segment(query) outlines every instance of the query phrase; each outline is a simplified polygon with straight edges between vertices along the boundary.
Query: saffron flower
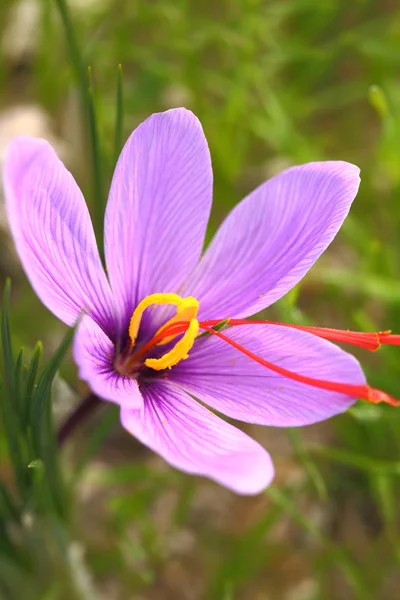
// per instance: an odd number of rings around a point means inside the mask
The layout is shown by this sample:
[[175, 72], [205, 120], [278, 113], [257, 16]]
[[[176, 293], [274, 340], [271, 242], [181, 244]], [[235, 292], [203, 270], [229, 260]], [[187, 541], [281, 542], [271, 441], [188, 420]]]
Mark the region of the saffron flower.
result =
[[231, 211], [202, 257], [204, 238], [212, 200], [212, 170], [208, 146], [199, 121], [189, 110], [177, 109], [150, 116], [130, 136], [117, 163], [106, 208], [104, 233], [106, 272], [102, 266], [87, 206], [75, 181], [46, 141], [27, 137], [16, 138], [9, 147], [4, 168], [4, 187], [9, 221], [21, 261], [35, 291], [47, 307], [67, 325], [73, 325], [83, 313], [74, 341], [74, 356], [81, 376], [99, 398], [119, 404], [122, 426], [179, 470], [208, 477], [242, 494], [260, 493], [273, 479], [273, 465], [266, 450], [240, 430], [218, 417], [213, 410], [243, 422], [291, 428], [314, 423], [345, 411], [358, 397], [373, 402], [398, 403], [394, 398], [368, 386], [358, 361], [330, 341], [348, 342], [371, 350], [383, 343], [398, 344], [398, 337], [389, 333], [359, 333], [248, 320], [250, 316], [271, 305], [297, 284], [335, 237], [359, 188], [359, 168], [345, 162], [317, 162], [291, 168], [261, 185]]

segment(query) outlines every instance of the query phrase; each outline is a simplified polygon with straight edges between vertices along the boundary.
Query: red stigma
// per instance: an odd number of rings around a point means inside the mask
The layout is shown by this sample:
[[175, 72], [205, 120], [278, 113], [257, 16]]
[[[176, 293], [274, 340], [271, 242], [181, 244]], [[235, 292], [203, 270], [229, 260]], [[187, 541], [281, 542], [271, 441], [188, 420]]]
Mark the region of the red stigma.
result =
[[[379, 389], [364, 385], [359, 385], [328, 381], [301, 375], [274, 364], [258, 356], [213, 327], [222, 322], [218, 320], [206, 320], [199, 323], [201, 329], [210, 334], [215, 335], [248, 357], [271, 371], [295, 381], [320, 389], [331, 391], [362, 399], [374, 404], [385, 403], [394, 406], [400, 406], [400, 401]], [[289, 324], [263, 320], [229, 319], [227, 325], [232, 326], [259, 324], [276, 325], [301, 330], [331, 341], [351, 344], [374, 352], [383, 344], [400, 345], [400, 335], [393, 335], [389, 331], [367, 333]], [[158, 337], [161, 338], [182, 333], [187, 329], [187, 322], [177, 322], [160, 331]], [[156, 340], [152, 340], [154, 345]]]
[[[307, 332], [330, 341], [349, 344], [371, 351], [377, 351], [382, 344], [391, 345], [400, 345], [400, 335], [392, 335], [390, 330], [386, 330], [381, 332], [372, 332], [368, 333], [345, 330], [333, 329], [282, 323], [273, 321], [264, 320], [230, 319], [228, 324], [232, 326], [258, 324], [266, 324], [282, 326]], [[215, 320], [207, 320], [200, 323], [213, 328], [219, 321]]]
[[[348, 395], [355, 398], [359, 398], [375, 404], [382, 402], [395, 406], [400, 406], [400, 401], [380, 390], [366, 385], [357, 385], [316, 379], [296, 373], [272, 363], [260, 357], [253, 353], [222, 333], [213, 329], [204, 322], [200, 322], [200, 327], [206, 331], [218, 337], [259, 364], [280, 375], [297, 382], [328, 391], [332, 391]], [[228, 323], [232, 325], [232, 320]], [[235, 322], [233, 324], [240, 324]]]

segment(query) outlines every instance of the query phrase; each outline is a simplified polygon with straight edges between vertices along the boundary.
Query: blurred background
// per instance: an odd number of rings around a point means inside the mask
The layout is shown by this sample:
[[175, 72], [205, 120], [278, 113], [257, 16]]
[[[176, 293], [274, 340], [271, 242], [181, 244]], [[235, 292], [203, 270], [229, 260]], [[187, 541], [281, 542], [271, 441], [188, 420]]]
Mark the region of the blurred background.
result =
[[[343, 159], [361, 166], [362, 182], [358, 198], [337, 239], [297, 288], [265, 314], [266, 318], [353, 329], [400, 331], [400, 5], [391, 0], [72, 0], [68, 6], [85, 67], [90, 65], [102, 160], [99, 184], [106, 194], [115, 161], [115, 130], [118, 64], [122, 64], [123, 82], [124, 139], [150, 113], [181, 105], [191, 108], [201, 120], [210, 145], [215, 178], [214, 205], [208, 240], [228, 211], [260, 182], [290, 165], [314, 160]], [[295, 430], [243, 427], [269, 450], [277, 467], [274, 486], [258, 497], [239, 497], [207, 480], [178, 473], [123, 432], [113, 411], [96, 415], [63, 449], [62, 466], [72, 508], [62, 528], [50, 519], [34, 519], [27, 508], [16, 526], [0, 521], [0, 593], [5, 599], [32, 600], [343, 600], [398, 600], [400, 596], [400, 534], [399, 530], [400, 410], [358, 403], [351, 411], [326, 423]], [[43, 137], [50, 140], [83, 189], [90, 206], [95, 205], [91, 153], [76, 74], [56, 0], [0, 0], [0, 168], [9, 139], [21, 133]], [[37, 339], [43, 340], [45, 357], [51, 357], [66, 329], [43, 308], [26, 281], [13, 248], [0, 195], [0, 284], [12, 276], [11, 328], [14, 345], [32, 349]], [[357, 352], [371, 383], [400, 398], [400, 351], [384, 347], [377, 353]], [[61, 419], [86, 392], [69, 355], [52, 389], [57, 421]], [[1, 480], [13, 490], [13, 476], [4, 427], [0, 431]], [[13, 559], [9, 539], [32, 555], [29, 569]]]

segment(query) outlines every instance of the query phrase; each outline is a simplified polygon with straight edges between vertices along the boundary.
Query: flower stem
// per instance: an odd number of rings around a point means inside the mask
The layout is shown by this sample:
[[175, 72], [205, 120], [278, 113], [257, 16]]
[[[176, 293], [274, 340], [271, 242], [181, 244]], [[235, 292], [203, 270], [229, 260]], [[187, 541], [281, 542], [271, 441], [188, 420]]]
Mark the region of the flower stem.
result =
[[102, 404], [102, 402], [96, 395], [91, 393], [84, 398], [80, 402], [67, 418], [60, 428], [57, 434], [57, 440], [59, 448], [61, 447], [67, 439], [84, 420]]

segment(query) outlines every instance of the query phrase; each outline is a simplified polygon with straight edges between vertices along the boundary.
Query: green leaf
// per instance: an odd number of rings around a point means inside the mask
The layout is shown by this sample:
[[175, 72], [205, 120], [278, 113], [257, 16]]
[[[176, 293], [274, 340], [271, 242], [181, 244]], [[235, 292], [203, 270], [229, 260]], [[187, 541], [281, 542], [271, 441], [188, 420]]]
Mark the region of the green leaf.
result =
[[92, 170], [93, 174], [94, 208], [94, 223], [96, 236], [100, 251], [101, 256], [103, 256], [103, 218], [105, 203], [104, 191], [102, 177], [102, 163], [99, 145], [96, 115], [94, 104], [93, 91], [93, 87], [90, 80], [90, 69], [88, 79], [85, 65], [84, 64], [67, 3], [65, 0], [55, 0], [64, 28], [66, 38], [72, 64], [75, 72], [75, 76], [78, 83], [80, 93], [84, 125], [88, 124], [91, 150]]
[[33, 427], [37, 426], [37, 430], [40, 430], [44, 415], [49, 405], [51, 386], [55, 376], [60, 366], [71, 343], [75, 332], [75, 328], [70, 328], [65, 335], [64, 338], [56, 351], [46, 365], [40, 377], [36, 388], [33, 395], [31, 410], [31, 421]]
[[21, 418], [21, 408], [23, 401], [23, 386], [24, 374], [23, 370], [24, 366], [24, 351], [22, 347], [18, 353], [16, 362], [15, 366], [14, 379], [14, 391], [15, 389], [14, 399], [19, 417]]
[[[228, 324], [230, 319], [229, 318], [224, 320], [223, 320], [212, 327], [210, 328], [217, 332], [221, 330]], [[209, 333], [211, 332], [206, 331], [205, 331], [196, 338], [199, 339], [213, 334]]]
[[66, 0], [55, 0], [56, 5], [57, 5], [64, 28], [66, 36], [68, 48], [70, 53], [70, 56], [80, 88], [83, 103], [85, 105], [87, 85], [85, 69], [81, 54], [75, 33], [70, 16], [69, 9]]
[[42, 460], [40, 459], [35, 459], [28, 464], [28, 468], [34, 469], [37, 470], [44, 470], [45, 466]]
[[9, 306], [11, 290], [11, 280], [7, 278], [4, 290], [2, 311], [1, 318], [1, 329], [2, 351], [2, 355], [4, 372], [3, 376], [5, 385], [10, 396], [13, 397], [15, 390], [15, 381], [14, 364], [12, 347], [9, 320]]
[[369, 89], [369, 93], [368, 95], [369, 101], [371, 105], [382, 119], [387, 117], [389, 113], [389, 109], [387, 99], [381, 87], [377, 85], [372, 85]]
[[116, 99], [116, 109], [115, 132], [115, 161], [117, 161], [122, 148], [123, 142], [123, 87], [122, 66], [123, 65], [119, 64], [117, 70], [117, 76]]
[[42, 342], [37, 342], [32, 354], [31, 358], [25, 378], [24, 386], [23, 399], [22, 412], [23, 410], [23, 422], [28, 422], [33, 393], [40, 360], [42, 353]]
[[27, 488], [26, 471], [19, 440], [23, 439], [23, 433], [10, 401], [9, 395], [0, 381], [0, 408], [6, 434], [6, 439], [10, 457], [13, 464], [15, 479], [18, 489], [22, 497], [25, 497], [25, 493]]
[[[70, 345], [76, 329], [71, 327], [67, 332], [58, 348], [43, 370], [33, 395], [30, 414], [31, 418], [33, 443], [36, 456], [43, 461], [46, 471], [46, 490], [55, 510], [62, 518], [66, 517], [67, 510], [66, 493], [58, 463], [58, 451], [52, 417], [51, 388], [53, 380]], [[40, 477], [35, 480], [38, 486], [44, 486]]]
[[27, 484], [26, 472], [21, 444], [24, 438], [18, 414], [16, 411], [18, 407], [16, 400], [16, 378], [17, 370], [14, 365], [9, 322], [9, 307], [11, 288], [11, 281], [7, 279], [4, 290], [3, 303], [1, 314], [2, 367], [3, 365], [3, 372], [0, 381], [0, 409], [4, 423], [7, 443], [11, 460], [13, 464], [16, 484], [23, 498], [24, 497]]
[[104, 263], [103, 248], [103, 229], [105, 206], [104, 188], [103, 179], [103, 165], [99, 135], [98, 130], [94, 91], [92, 79], [91, 68], [88, 66], [88, 77], [89, 85], [87, 93], [88, 101], [88, 111], [91, 149], [92, 153], [93, 187], [93, 201], [94, 213], [93, 218], [100, 255], [101, 255]]

